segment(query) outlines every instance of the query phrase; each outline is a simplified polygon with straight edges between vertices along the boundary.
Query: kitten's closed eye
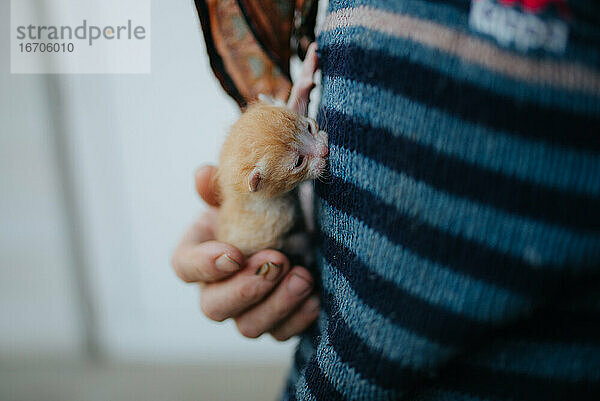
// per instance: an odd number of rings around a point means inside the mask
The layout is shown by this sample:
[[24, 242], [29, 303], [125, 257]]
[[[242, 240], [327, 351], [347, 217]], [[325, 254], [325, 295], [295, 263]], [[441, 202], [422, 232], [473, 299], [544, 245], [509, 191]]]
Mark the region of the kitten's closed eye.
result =
[[292, 171], [297, 171], [302, 168], [304, 167], [307, 158], [303, 155], [298, 155], [296, 162], [293, 168], [292, 167]]

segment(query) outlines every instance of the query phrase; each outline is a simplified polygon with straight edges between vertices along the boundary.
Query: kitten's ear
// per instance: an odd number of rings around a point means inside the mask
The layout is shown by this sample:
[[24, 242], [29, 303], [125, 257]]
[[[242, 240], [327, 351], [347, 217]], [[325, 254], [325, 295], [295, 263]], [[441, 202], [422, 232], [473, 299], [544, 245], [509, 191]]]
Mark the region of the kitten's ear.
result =
[[260, 182], [262, 179], [261, 173], [258, 167], [255, 167], [250, 174], [248, 180], [248, 185], [250, 192], [256, 192], [258, 189]]
[[285, 103], [281, 100], [273, 97], [269, 95], [263, 94], [262, 93], [258, 95], [258, 99], [263, 102], [268, 104], [269, 105], [274, 106], [285, 107]]

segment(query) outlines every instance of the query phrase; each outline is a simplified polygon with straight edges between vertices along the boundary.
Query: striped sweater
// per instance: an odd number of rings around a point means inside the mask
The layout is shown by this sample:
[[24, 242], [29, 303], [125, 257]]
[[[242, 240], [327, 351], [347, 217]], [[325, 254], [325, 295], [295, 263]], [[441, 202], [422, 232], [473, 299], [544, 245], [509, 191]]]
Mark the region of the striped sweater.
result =
[[324, 82], [318, 121], [330, 135], [330, 178], [316, 185], [317, 221], [320, 227], [319, 274], [324, 306], [317, 324], [300, 339], [283, 400], [600, 400], [600, 23], [600, 7], [591, 0], [572, 1], [536, 0], [447, 0], [331, 0], [324, 28], [317, 34]]

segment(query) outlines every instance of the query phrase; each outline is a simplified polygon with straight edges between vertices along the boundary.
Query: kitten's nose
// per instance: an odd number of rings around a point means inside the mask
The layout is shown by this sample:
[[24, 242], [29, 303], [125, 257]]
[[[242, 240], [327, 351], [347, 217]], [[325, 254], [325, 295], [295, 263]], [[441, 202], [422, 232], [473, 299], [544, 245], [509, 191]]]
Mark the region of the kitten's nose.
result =
[[320, 151], [320, 157], [326, 157], [328, 154], [328, 150], [329, 152], [328, 146], [324, 145], [322, 145]]

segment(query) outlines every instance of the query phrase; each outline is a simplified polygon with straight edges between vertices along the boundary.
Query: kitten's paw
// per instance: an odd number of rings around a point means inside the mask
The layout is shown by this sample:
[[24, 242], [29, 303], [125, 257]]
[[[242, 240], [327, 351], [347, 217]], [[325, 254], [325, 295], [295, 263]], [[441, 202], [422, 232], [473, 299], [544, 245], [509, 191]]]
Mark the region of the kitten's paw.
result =
[[308, 87], [312, 88], [314, 85], [314, 74], [318, 68], [318, 57], [316, 52], [317, 46], [315, 41], [309, 47], [303, 63], [301, 74], [299, 78], [298, 84], [302, 87]]

